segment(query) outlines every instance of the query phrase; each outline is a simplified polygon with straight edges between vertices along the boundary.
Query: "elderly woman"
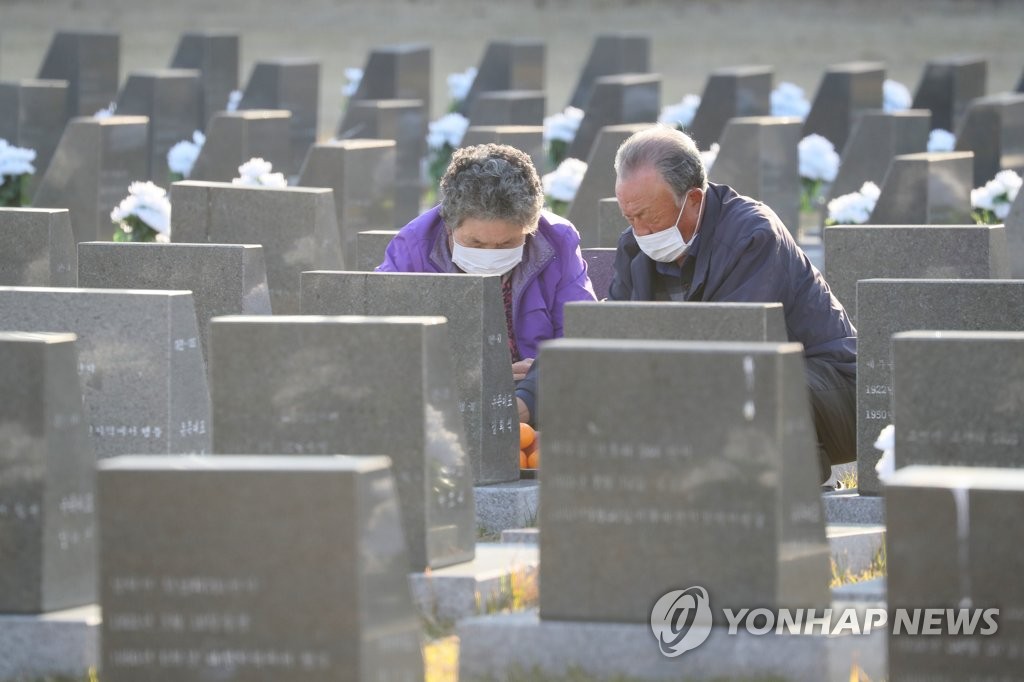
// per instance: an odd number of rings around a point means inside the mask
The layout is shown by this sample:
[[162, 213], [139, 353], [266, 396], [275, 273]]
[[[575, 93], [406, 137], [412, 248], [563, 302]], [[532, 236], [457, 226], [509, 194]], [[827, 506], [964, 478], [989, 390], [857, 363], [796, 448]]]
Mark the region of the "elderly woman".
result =
[[541, 341], [562, 336], [563, 305], [568, 301], [596, 299], [579, 246], [580, 236], [572, 224], [542, 209], [544, 198], [541, 182], [529, 156], [507, 145], [486, 144], [456, 150], [440, 185], [441, 203], [406, 225], [388, 245], [384, 262], [375, 269], [380, 272], [464, 273], [502, 276], [502, 289], [513, 372], [517, 381], [520, 419], [530, 421], [535, 412], [535, 372], [526, 380]]

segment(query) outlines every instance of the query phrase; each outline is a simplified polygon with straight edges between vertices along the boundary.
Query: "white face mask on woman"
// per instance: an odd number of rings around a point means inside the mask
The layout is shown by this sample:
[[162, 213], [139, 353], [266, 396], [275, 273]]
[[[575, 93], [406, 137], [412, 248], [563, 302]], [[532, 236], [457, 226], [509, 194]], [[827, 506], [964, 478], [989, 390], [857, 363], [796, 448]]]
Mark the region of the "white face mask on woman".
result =
[[452, 261], [464, 271], [469, 274], [486, 275], [503, 275], [511, 270], [522, 261], [524, 244], [510, 248], [474, 248], [462, 246], [453, 237], [452, 252]]
[[[657, 232], [641, 236], [636, 234], [634, 229], [634, 236], [639, 246], [644, 253], [653, 260], [666, 263], [674, 262], [684, 255], [696, 238], [699, 230], [695, 230], [689, 241], [684, 241], [681, 232], [678, 228], [678, 224], [683, 214], [686, 204], [685, 199], [676, 220], [670, 227]], [[703, 207], [703, 196], [701, 202], [701, 211]]]

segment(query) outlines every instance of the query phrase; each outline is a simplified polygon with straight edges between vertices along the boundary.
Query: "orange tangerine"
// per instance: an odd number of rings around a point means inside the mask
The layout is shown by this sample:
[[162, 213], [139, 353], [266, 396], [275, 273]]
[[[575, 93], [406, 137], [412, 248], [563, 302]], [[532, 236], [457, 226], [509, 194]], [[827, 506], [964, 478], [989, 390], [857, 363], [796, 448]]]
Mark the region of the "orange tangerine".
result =
[[521, 450], [520, 453], [520, 468], [523, 469], [529, 468], [528, 463], [528, 457], [525, 452]]
[[526, 449], [534, 443], [536, 436], [536, 432], [529, 424], [520, 422], [520, 436], [519, 434], [520, 449]]
[[540, 451], [536, 449], [532, 454], [528, 455], [527, 460], [527, 468], [534, 469], [538, 468], [539, 466]]

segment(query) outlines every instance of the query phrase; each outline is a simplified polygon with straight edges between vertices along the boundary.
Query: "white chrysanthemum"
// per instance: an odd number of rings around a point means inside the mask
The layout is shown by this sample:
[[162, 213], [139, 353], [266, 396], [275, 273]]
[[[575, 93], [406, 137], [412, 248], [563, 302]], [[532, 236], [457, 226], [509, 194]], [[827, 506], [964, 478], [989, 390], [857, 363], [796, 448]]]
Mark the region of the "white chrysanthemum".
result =
[[[110, 213], [112, 222], [119, 223], [134, 215], [160, 234], [170, 234], [170, 224], [171, 204], [164, 189], [150, 182], [133, 182], [129, 187], [129, 195]], [[130, 226], [126, 226], [125, 232], [131, 232]]]
[[880, 195], [880, 189], [874, 182], [865, 182], [859, 191], [839, 196], [829, 202], [827, 206], [829, 220], [841, 225], [864, 224], [869, 220]]
[[886, 79], [883, 84], [883, 109], [888, 112], [894, 112], [906, 110], [910, 108], [912, 104], [912, 97], [908, 88], [903, 84], [897, 81], [890, 79]]
[[469, 125], [469, 120], [461, 114], [453, 112], [445, 115], [438, 119], [429, 123], [427, 139], [428, 147], [433, 150], [440, 150], [446, 143], [453, 148], [459, 147]]
[[281, 188], [287, 187], [287, 181], [281, 172], [273, 172], [272, 163], [261, 158], [253, 158], [239, 167], [239, 177], [233, 179], [231, 184], [250, 186]]
[[799, 172], [801, 177], [814, 181], [821, 181], [829, 183], [835, 180], [840, 163], [840, 158], [833, 145], [829, 140], [818, 134], [812, 134], [803, 138], [798, 144], [799, 160]]
[[543, 137], [545, 141], [563, 141], [568, 143], [573, 141], [584, 116], [584, 112], [578, 108], [569, 106], [562, 112], [546, 117], [543, 122]]
[[1015, 200], [1024, 181], [1021, 176], [1012, 170], [1003, 170], [996, 174], [994, 178], [991, 182], [997, 184], [1003, 188], [1003, 193], [1005, 193], [1007, 201], [1011, 203]]
[[693, 94], [688, 94], [678, 103], [666, 106], [662, 109], [657, 122], [668, 125], [676, 125], [686, 128], [690, 126], [694, 118], [701, 101], [701, 97]]
[[97, 119], [104, 119], [109, 118], [115, 115], [117, 106], [115, 102], [111, 102], [106, 108], [98, 110], [93, 117]]
[[717, 159], [720, 149], [719, 143], [712, 143], [709, 150], [701, 152], [701, 157], [705, 167], [706, 172], [710, 173], [712, 167]]
[[587, 163], [576, 158], [566, 158], [553, 172], [546, 174], [542, 177], [542, 183], [546, 195], [557, 201], [572, 202], [587, 170]]
[[971, 204], [973, 208], [981, 210], [987, 210], [991, 211], [995, 209], [995, 199], [991, 193], [987, 184], [984, 186], [971, 190]]
[[954, 151], [956, 140], [955, 135], [949, 131], [942, 129], [933, 129], [929, 135], [927, 146], [927, 152], [949, 152]]
[[243, 92], [240, 90], [234, 90], [229, 93], [228, 101], [226, 104], [225, 110], [229, 112], [237, 111], [239, 105], [243, 97]]
[[191, 140], [184, 140], [177, 143], [168, 151], [167, 158], [168, 167], [171, 172], [179, 174], [188, 179], [195, 163], [205, 142], [205, 136], [201, 131], [195, 130]]
[[467, 97], [478, 71], [476, 67], [469, 67], [465, 71], [448, 74], [447, 79], [447, 83], [450, 101], [461, 102]]
[[805, 96], [804, 90], [792, 82], [782, 82], [771, 92], [771, 115], [779, 117], [798, 117], [802, 119], [806, 118], [811, 108], [811, 104]]
[[34, 174], [36, 170], [32, 162], [37, 158], [36, 150], [11, 145], [4, 139], [0, 139], [0, 185], [3, 181], [3, 176], [17, 176], [25, 174]]
[[348, 67], [344, 71], [346, 82], [341, 91], [343, 96], [347, 97], [351, 97], [356, 93], [358, 89], [364, 74], [363, 70], [358, 68]]
[[888, 425], [881, 430], [881, 431], [873, 446], [877, 449], [884, 452], [875, 467], [879, 480], [884, 483], [887, 479], [895, 473], [895, 465], [894, 456], [895, 442], [894, 425]]

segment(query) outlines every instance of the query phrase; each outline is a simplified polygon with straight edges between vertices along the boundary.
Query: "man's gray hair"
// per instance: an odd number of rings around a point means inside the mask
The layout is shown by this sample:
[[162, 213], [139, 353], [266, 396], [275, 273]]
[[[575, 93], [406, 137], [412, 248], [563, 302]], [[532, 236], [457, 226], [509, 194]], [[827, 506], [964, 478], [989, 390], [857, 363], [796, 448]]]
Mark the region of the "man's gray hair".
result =
[[455, 231], [467, 218], [485, 220], [503, 220], [522, 227], [528, 234], [536, 231], [544, 197], [541, 181], [530, 157], [523, 152], [507, 145], [485, 144], [460, 149], [455, 151], [440, 184], [441, 201], [440, 212], [448, 228]]
[[681, 202], [688, 191], [695, 188], [706, 189], [707, 185], [706, 171], [699, 150], [691, 137], [676, 129], [665, 125], [659, 125], [634, 134], [621, 144], [615, 158], [614, 166], [618, 178], [623, 179], [644, 168], [654, 168], [671, 188], [677, 200]]

